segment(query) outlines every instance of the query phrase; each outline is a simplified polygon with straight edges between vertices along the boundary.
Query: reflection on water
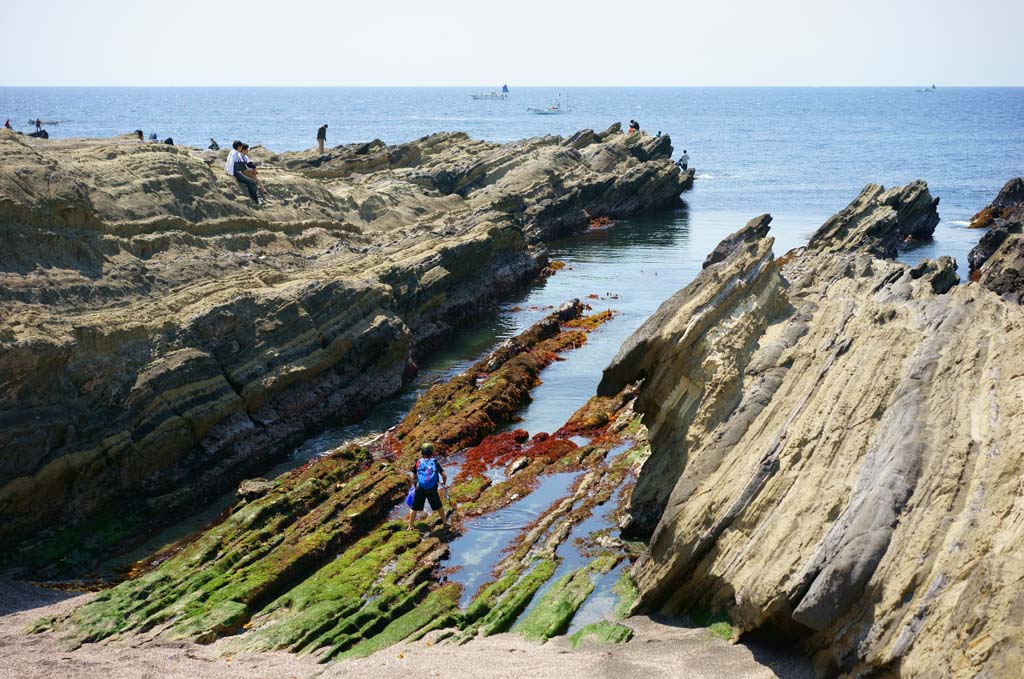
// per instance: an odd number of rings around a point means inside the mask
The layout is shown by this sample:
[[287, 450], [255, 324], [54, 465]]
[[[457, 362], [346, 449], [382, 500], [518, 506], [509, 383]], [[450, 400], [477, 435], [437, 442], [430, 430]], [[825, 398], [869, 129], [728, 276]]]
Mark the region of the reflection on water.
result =
[[520, 530], [534, 521], [555, 502], [560, 501], [564, 497], [577, 476], [575, 471], [541, 476], [537, 488], [531, 493], [504, 508], [486, 515], [466, 521], [463, 534], [449, 544], [449, 559], [445, 564], [446, 568], [456, 569], [449, 576], [449, 580], [463, 585], [459, 606], [467, 606], [481, 585], [489, 580], [495, 567]]

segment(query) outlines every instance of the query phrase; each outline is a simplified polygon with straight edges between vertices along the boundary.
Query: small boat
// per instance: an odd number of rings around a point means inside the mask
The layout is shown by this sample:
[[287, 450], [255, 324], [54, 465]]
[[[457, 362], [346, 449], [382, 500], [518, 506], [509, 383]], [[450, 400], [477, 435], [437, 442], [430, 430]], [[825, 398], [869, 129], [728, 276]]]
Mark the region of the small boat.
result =
[[933, 92], [937, 89], [935, 85], [934, 84], [929, 88], [927, 87], [915, 90], [918, 92]]
[[470, 94], [471, 98], [475, 100], [507, 100], [509, 97], [509, 89], [506, 83], [500, 91], [492, 91], [488, 93], [478, 94]]
[[572, 108], [568, 105], [568, 97], [566, 97], [566, 105], [562, 107], [561, 100], [561, 94], [555, 103], [545, 108], [534, 108], [536, 107], [527, 108], [527, 112], [539, 115], [557, 115], [572, 112]]

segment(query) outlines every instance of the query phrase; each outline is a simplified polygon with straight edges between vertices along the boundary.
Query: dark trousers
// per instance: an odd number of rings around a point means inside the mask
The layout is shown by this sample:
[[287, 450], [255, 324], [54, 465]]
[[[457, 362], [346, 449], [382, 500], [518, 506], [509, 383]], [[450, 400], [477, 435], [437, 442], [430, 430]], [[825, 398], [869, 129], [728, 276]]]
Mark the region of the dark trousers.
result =
[[257, 185], [254, 180], [240, 172], [235, 172], [234, 176], [237, 181], [245, 186], [253, 202], [258, 202], [257, 197], [258, 199]]

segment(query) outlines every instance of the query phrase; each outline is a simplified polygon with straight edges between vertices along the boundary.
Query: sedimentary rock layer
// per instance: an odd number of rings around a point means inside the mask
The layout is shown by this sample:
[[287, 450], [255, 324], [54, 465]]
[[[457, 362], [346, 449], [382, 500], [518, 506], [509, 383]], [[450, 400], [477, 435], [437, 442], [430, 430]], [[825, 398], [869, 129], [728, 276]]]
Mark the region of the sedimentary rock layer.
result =
[[[134, 578], [106, 591], [65, 618], [39, 620], [34, 631], [57, 630], [72, 646], [124, 636], [136, 645], [157, 638], [217, 642], [228, 652], [282, 650], [316, 654], [322, 660], [366, 654], [398, 641], [445, 627], [460, 640], [510, 629], [544, 582], [554, 577], [563, 561], [558, 549], [571, 539], [572, 531], [620, 488], [643, 451], [632, 451], [606, 463], [605, 456], [621, 440], [605, 426], [589, 430], [597, 440], [580, 447], [565, 434], [538, 433], [531, 442], [525, 432], [487, 436], [494, 428], [508, 423], [554, 357], [585, 342], [586, 332], [559, 326], [581, 316], [582, 304], [567, 304], [455, 378], [424, 393], [393, 436], [381, 437], [371, 451], [354, 445], [337, 450], [275, 480], [247, 480], [239, 489], [240, 501], [217, 523], [192, 539], [150, 557]], [[438, 451], [465, 449], [463, 466], [446, 491], [450, 522], [456, 532], [464, 529], [466, 517], [489, 513], [531, 492], [542, 475], [575, 470], [581, 479], [514, 541], [490, 582], [464, 611], [458, 608], [461, 585], [443, 580], [438, 571], [453, 531], [439, 526], [435, 515], [411, 530], [403, 521], [385, 520], [409, 488], [409, 471], [424, 439], [438, 442]], [[542, 640], [563, 632], [594, 586], [594, 581], [623, 559], [622, 546], [602, 547], [584, 533], [594, 560], [564, 574], [521, 623], [524, 633]], [[623, 425], [634, 420], [627, 393], [603, 402]], [[525, 461], [502, 479], [503, 461], [487, 454], [500, 444], [504, 452]], [[614, 628], [620, 638], [629, 630]], [[643, 436], [638, 426], [630, 435]]]
[[1015, 677], [1024, 658], [1022, 510], [1024, 321], [1020, 308], [977, 284], [957, 285], [952, 259], [929, 260], [912, 268], [884, 258], [906, 234], [905, 224], [935, 224], [934, 204], [922, 183], [885, 192], [874, 185], [818, 231], [807, 246], [774, 260], [765, 215], [730, 237], [696, 280], [669, 300], [624, 346], [605, 374], [600, 391], [611, 394], [634, 380], [644, 379], [636, 405], [650, 429], [652, 452], [634, 490], [630, 530], [651, 536], [647, 551], [631, 570], [640, 592], [638, 610], [672, 612], [717, 610], [727, 612], [739, 634], [758, 632], [801, 641], [814, 655], [821, 676]]
[[94, 520], [76, 533], [117, 540], [131, 533], [130, 520], [173, 513], [259, 469], [307, 431], [356, 416], [401, 386], [415, 357], [496, 299], [539, 273], [546, 260], [538, 240], [586, 226], [589, 220], [673, 205], [693, 177], [672, 166], [668, 139], [621, 134], [614, 128], [602, 134], [586, 131], [567, 139], [553, 136], [501, 145], [471, 140], [464, 134], [438, 134], [395, 147], [376, 143], [332, 149], [327, 153], [264, 154], [259, 172], [272, 197], [268, 206], [255, 210], [221, 166], [225, 155], [117, 138], [44, 142], [0, 132], [0, 543], [11, 543], [47, 525]]

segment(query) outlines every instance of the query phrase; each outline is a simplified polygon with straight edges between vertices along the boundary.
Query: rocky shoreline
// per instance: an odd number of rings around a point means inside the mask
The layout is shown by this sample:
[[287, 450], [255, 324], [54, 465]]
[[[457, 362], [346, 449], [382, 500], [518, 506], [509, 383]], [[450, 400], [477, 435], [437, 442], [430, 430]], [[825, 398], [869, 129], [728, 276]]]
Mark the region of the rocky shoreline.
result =
[[[1017, 424], [1024, 410], [1020, 382], [1024, 369], [1024, 324], [1014, 270], [1015, 234], [981, 266], [983, 284], [960, 284], [949, 256], [910, 267], [891, 260], [905, 236], [927, 237], [937, 221], [936, 205], [922, 181], [888, 191], [870, 184], [854, 202], [823, 225], [806, 246], [775, 259], [766, 214], [724, 241], [695, 281], [672, 297], [629, 339], [605, 373], [598, 392], [609, 394], [643, 378], [636, 405], [650, 431], [652, 455], [640, 473], [624, 526], [650, 543], [631, 570], [639, 591], [634, 611], [677, 615], [702, 608], [720, 611], [732, 622], [735, 637], [764, 637], [799, 645], [812, 654], [820, 677], [1015, 677], [1024, 649], [1019, 584], [1024, 568], [1020, 471], [1024, 466], [1024, 439]], [[1002, 200], [999, 219], [1012, 223], [1012, 212]], [[1016, 228], [996, 221], [994, 228]]]
[[[1024, 513], [1021, 497], [1024, 327], [1020, 260], [1024, 181], [1017, 178], [974, 218], [987, 232], [970, 257], [971, 280], [963, 285], [949, 256], [908, 266], [894, 260], [902, 249], [932, 238], [939, 203], [922, 180], [889, 190], [872, 183], [799, 248], [775, 257], [770, 215], [758, 216], [717, 245], [695, 280], [668, 299], [622, 346], [593, 396], [554, 432], [513, 428], [546, 366], [571, 357], [613, 315], [572, 300], [455, 376], [424, 391], [399, 425], [368, 445], [347, 445], [275, 479], [250, 479], [219, 522], [149, 558], [122, 584], [32, 620], [10, 645], [19, 649], [57, 643], [84, 658], [100, 646], [205, 649], [211, 659], [274, 657], [275, 667], [294, 666], [283, 650], [342, 671], [404, 672], [403, 654], [458, 658], [460, 648], [482, 648], [506, 633], [561, 649], [601, 644], [612, 666], [639, 673], [633, 635], [681, 640], [651, 621], [688, 619], [723, 639], [801, 648], [820, 677], [1014, 677], [1024, 653], [1020, 593]], [[394, 147], [376, 141], [332, 149], [329, 154], [270, 154], [266, 176], [280, 202], [251, 215], [210, 154], [87, 140], [58, 148], [59, 160], [21, 139], [0, 138], [14, 162], [0, 169], [0, 210], [7, 255], [0, 362], [5, 374], [0, 499], [7, 541], [62, 520], [107, 548], [137, 528], [130, 519], [185, 506], [272, 458], [276, 448], [335, 412], [352, 415], [400, 387], [423, 352], [547, 265], [542, 244], [560, 234], [674, 203], [693, 178], [670, 164], [671, 141], [612, 129], [496, 145], [445, 133]], [[411, 529], [397, 515], [421, 441], [432, 440], [451, 468], [452, 525], [441, 527], [433, 514]], [[45, 540], [21, 541], [22, 555], [73, 568], [87, 560], [80, 545], [48, 532]], [[472, 550], [483, 521], [502, 519], [527, 501], [540, 509], [491, 546], [490, 562]], [[582, 613], [596, 594], [612, 602], [596, 622]]]
[[615, 126], [604, 132], [532, 139], [503, 145], [475, 141], [462, 134], [440, 134], [392, 147], [379, 142], [338, 147], [322, 157], [308, 152], [271, 155], [260, 170], [273, 198], [270, 206], [254, 211], [219, 166], [222, 155], [124, 139], [41, 142], [0, 132], [0, 305], [4, 311], [0, 334], [0, 544], [29, 546], [16, 558], [36, 570], [83, 570], [98, 553], [145, 530], [155, 517], [169, 517], [261, 470], [304, 435], [332, 420], [355, 419], [403, 385], [418, 357], [484, 310], [544, 270], [544, 240], [588, 226], [590, 220], [673, 206], [694, 177], [672, 165], [670, 139], [624, 134]]

